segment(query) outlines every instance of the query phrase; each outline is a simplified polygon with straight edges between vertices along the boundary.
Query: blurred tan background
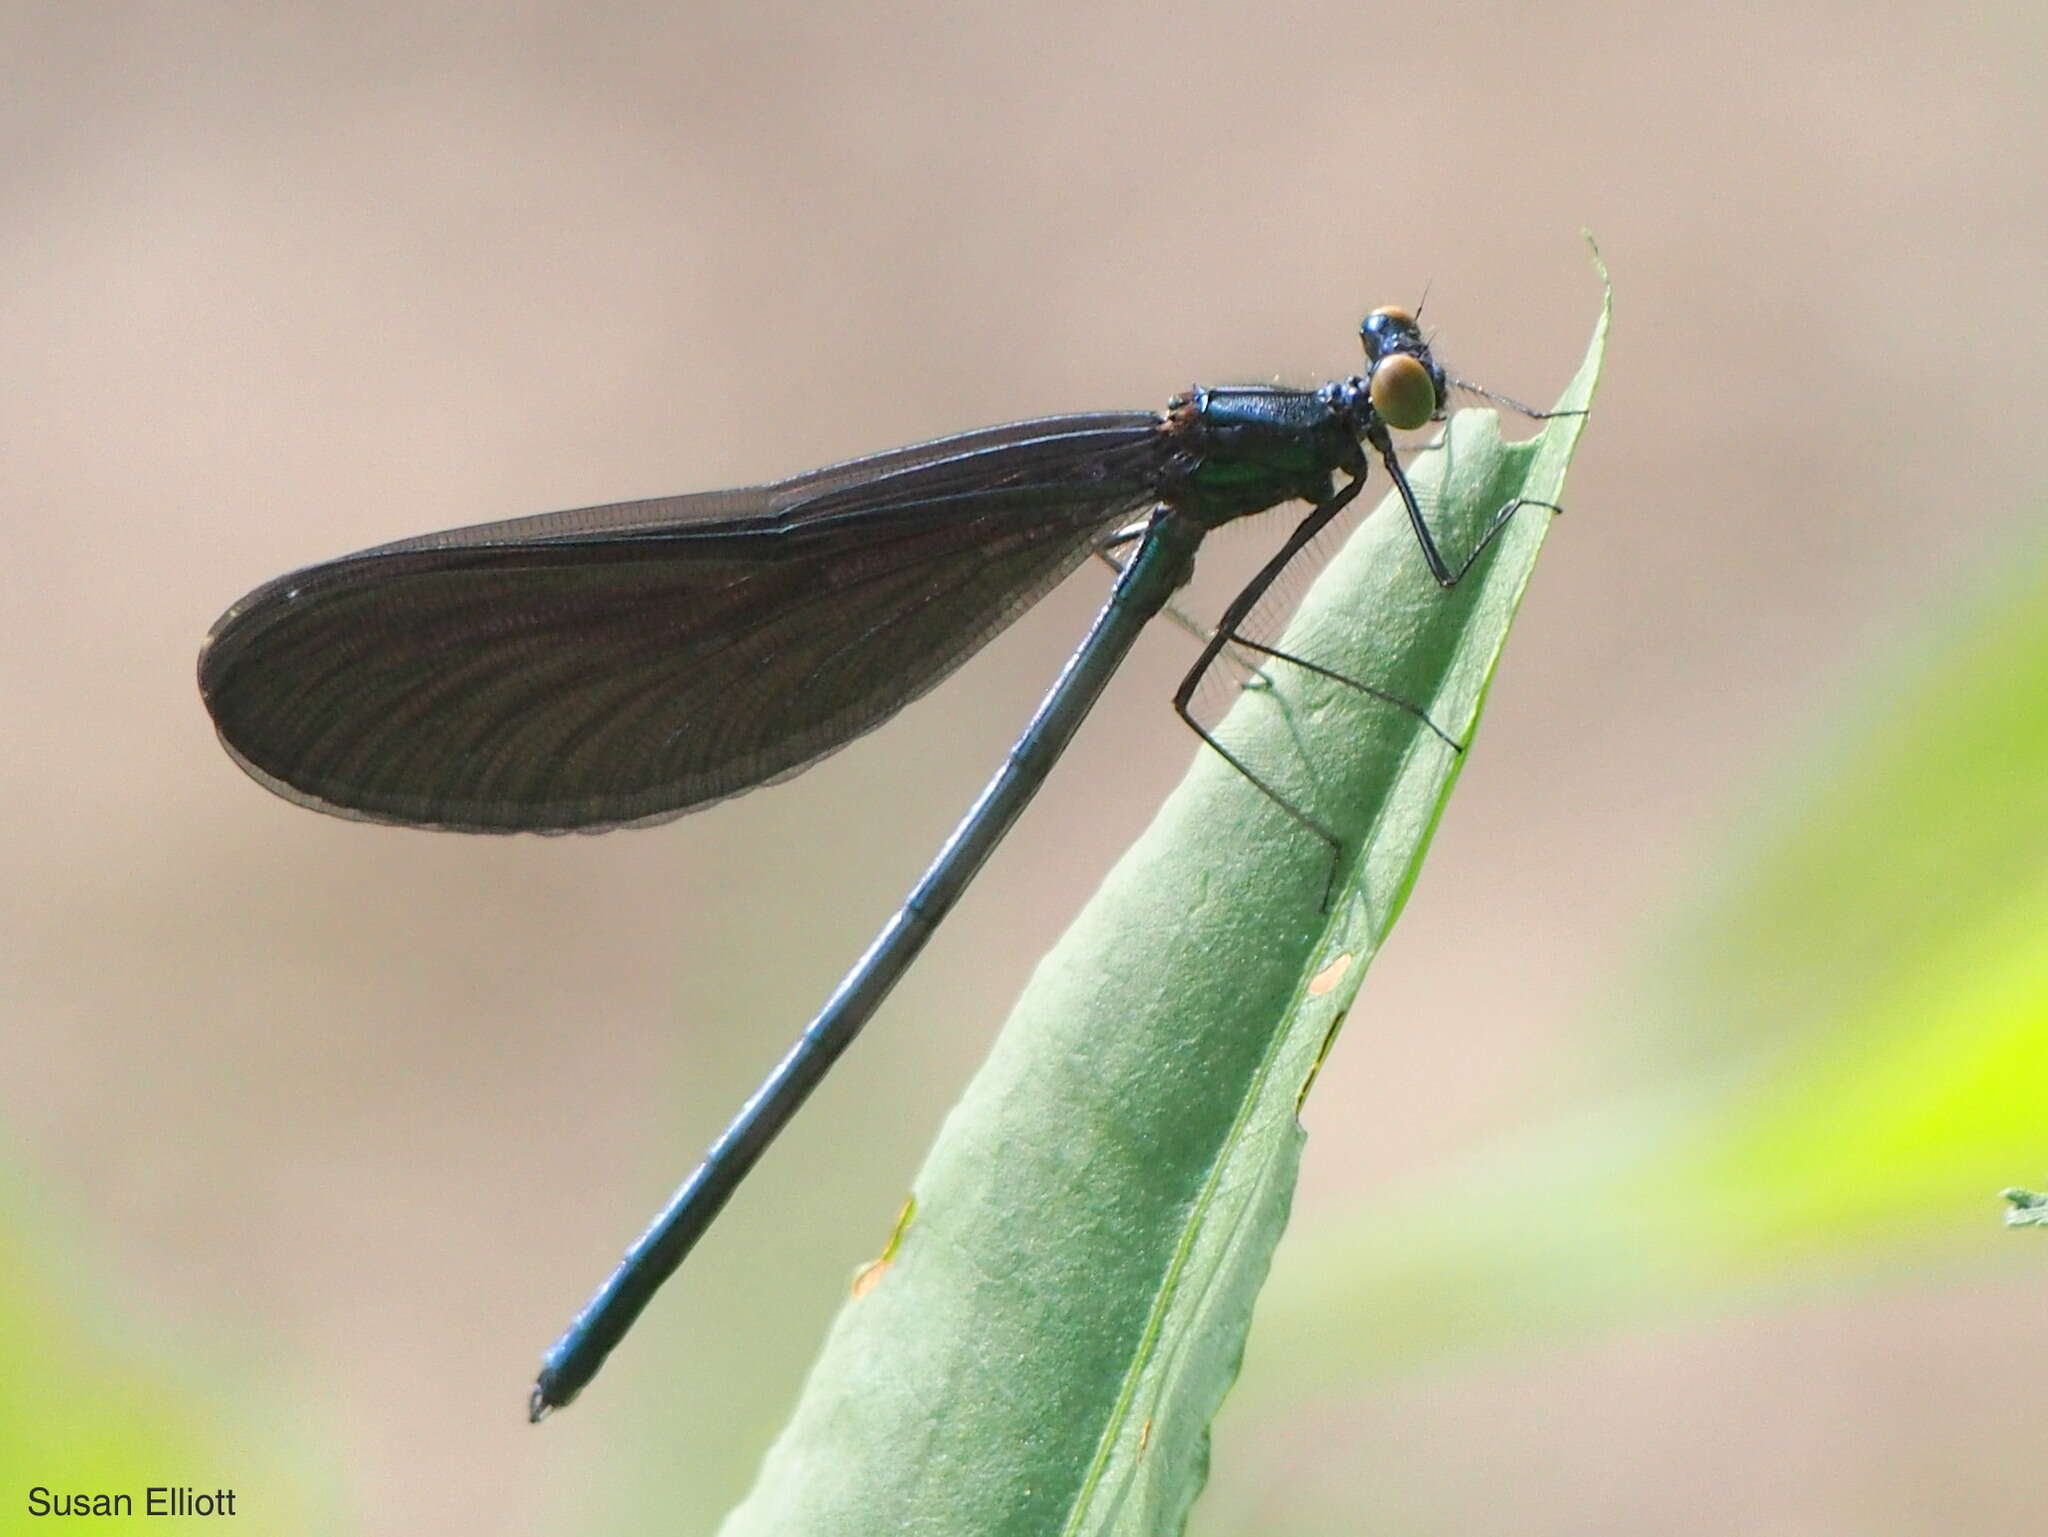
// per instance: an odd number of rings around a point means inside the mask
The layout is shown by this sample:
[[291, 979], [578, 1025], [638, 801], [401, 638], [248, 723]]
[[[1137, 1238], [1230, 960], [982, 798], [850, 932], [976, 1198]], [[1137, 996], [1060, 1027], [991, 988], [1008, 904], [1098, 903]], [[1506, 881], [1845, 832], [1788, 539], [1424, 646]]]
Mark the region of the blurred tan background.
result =
[[[864, 944], [1000, 756], [1102, 591], [1080, 576], [928, 702], [801, 780], [661, 830], [594, 839], [473, 841], [343, 824], [266, 796], [218, 751], [191, 681], [197, 642], [227, 602], [286, 568], [435, 525], [761, 479], [972, 425], [1056, 410], [1154, 405], [1191, 381], [1317, 380], [1353, 370], [1360, 313], [1422, 294], [1455, 370], [1540, 401], [1571, 374], [1599, 304], [1578, 231], [1597, 233], [1618, 287], [1607, 379], [1557, 530], [1435, 854], [1317, 1095], [1299, 1224], [1566, 1097], [1589, 1004], [1724, 847], [1750, 798], [1834, 727], [1873, 666], [2033, 534], [2044, 357], [2044, 13], [2035, 6], [1613, 6], [1566, 4], [942, 7], [145, 4], [0, 10], [13, 84], [0, 100], [0, 499], [6, 612], [0, 1149], [35, 1275], [231, 1446], [256, 1426], [297, 1446], [289, 1475], [226, 1464], [171, 1475], [243, 1485], [258, 1512], [302, 1505], [343, 1533], [701, 1531], [743, 1490], [854, 1267], [884, 1240], [911, 1170], [1026, 972], [1191, 756], [1166, 702], [1187, 652], [1171, 630], [1149, 638], [1036, 807], [910, 980], [583, 1404], [536, 1432], [520, 1413], [535, 1357]], [[1593, 1339], [1328, 1403], [1322, 1448], [1362, 1464], [1354, 1529], [1499, 1533], [2025, 1530], [2045, 1323], [2036, 1268]], [[1261, 1480], [1278, 1530], [1295, 1446], [1226, 1429], [1218, 1477]], [[7, 1483], [55, 1482], [65, 1470], [6, 1466]]]

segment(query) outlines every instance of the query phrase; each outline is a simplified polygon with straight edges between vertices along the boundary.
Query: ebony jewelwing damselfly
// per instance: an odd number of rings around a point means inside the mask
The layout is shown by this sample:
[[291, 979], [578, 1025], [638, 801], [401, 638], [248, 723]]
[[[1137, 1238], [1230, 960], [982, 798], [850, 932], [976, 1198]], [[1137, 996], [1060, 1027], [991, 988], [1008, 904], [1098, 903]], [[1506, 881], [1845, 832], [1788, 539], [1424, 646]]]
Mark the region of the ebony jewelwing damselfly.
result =
[[[1448, 379], [1412, 314], [1389, 306], [1361, 324], [1366, 371], [1309, 391], [1269, 386], [1192, 389], [1164, 411], [1078, 414], [1013, 423], [843, 463], [773, 484], [557, 512], [405, 539], [295, 572], [256, 589], [219, 619], [200, 654], [199, 687], [227, 750], [260, 783], [303, 806], [362, 820], [470, 832], [593, 831], [660, 822], [802, 770], [928, 691], [1090, 555], [1135, 543], [1107, 602], [1007, 758], [879, 937], [544, 1360], [528, 1407], [535, 1419], [575, 1398], [835, 1060], [851, 1043], [1025, 806], [1143, 628], [1188, 578], [1201, 540], [1217, 526], [1298, 499], [1312, 509], [1226, 609], [1173, 699], [1182, 718], [1261, 789], [1268, 787], [1213, 739], [1190, 709], [1200, 679], [1232, 644], [1388, 696], [1246, 637], [1239, 628], [1286, 565], [1360, 493], [1373, 455], [1390, 475], [1435, 581], [1452, 587], [1521, 505], [1511, 501], [1457, 568], [1446, 563], [1409, 485], [1390, 433], [1443, 419]], [[1341, 853], [1332, 834], [1275, 795], [1300, 825]], [[1466, 385], [1532, 417], [1547, 414]]]

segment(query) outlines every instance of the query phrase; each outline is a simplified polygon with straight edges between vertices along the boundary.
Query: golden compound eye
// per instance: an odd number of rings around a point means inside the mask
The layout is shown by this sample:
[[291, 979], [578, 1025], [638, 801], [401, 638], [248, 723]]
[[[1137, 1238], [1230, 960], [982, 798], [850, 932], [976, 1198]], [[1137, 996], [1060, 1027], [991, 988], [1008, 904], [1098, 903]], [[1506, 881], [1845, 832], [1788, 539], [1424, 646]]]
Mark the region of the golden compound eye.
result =
[[1435, 388], [1427, 368], [1413, 355], [1398, 353], [1384, 358], [1372, 372], [1369, 388], [1370, 403], [1382, 420], [1397, 430], [1415, 430], [1427, 424], [1433, 417], [1437, 408]]
[[1372, 311], [1369, 318], [1383, 318], [1401, 330], [1414, 330], [1417, 324], [1416, 317], [1404, 308], [1396, 306], [1383, 306]]

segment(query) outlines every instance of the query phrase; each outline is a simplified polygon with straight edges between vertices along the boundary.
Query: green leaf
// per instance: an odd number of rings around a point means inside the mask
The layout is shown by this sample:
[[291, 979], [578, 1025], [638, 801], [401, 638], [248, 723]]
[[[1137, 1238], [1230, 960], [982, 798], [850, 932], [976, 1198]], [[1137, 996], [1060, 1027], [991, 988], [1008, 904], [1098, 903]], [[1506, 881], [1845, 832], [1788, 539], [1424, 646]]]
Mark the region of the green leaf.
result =
[[[885, 1265], [871, 1268], [835, 1324], [791, 1422], [724, 1532], [742, 1534], [1175, 1533], [1206, 1476], [1209, 1422], [1236, 1375], [1253, 1303], [1288, 1211], [1303, 1136], [1295, 1112], [1373, 954], [1401, 908], [1462, 759], [1417, 715], [1278, 662], [1266, 687], [1245, 691], [1220, 730], [1225, 743], [1291, 800], [1338, 833], [1351, 854], [1332, 896], [1328, 850], [1208, 751], [1032, 979], [986, 1064], [944, 1126]], [[1468, 738], [1550, 517], [1525, 507], [1456, 590], [1445, 594], [1428, 577], [1403, 514], [1390, 498], [1321, 576], [1280, 645], [1415, 705], [1456, 738]], [[1412, 465], [1414, 488], [1453, 563], [1516, 496], [1555, 502], [1584, 416], [1559, 417], [1533, 442], [1504, 444], [1492, 413], [1459, 414], [1441, 446]], [[1590, 401], [1607, 328], [1604, 310], [1585, 363], [1559, 406], [1578, 411]]]

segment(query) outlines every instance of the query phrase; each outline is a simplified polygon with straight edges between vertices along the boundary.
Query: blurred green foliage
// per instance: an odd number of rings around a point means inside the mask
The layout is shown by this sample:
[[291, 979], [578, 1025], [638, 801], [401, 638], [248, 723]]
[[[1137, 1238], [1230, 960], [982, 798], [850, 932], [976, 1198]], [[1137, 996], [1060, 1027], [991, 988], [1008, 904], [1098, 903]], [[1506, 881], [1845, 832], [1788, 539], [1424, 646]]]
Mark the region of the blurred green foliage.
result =
[[293, 1464], [284, 1426], [273, 1440], [257, 1429], [249, 1399], [231, 1392], [197, 1391], [203, 1374], [189, 1364], [168, 1361], [163, 1336], [145, 1337], [133, 1308], [108, 1305], [99, 1282], [79, 1274], [63, 1285], [52, 1278], [52, 1257], [67, 1250], [40, 1222], [16, 1220], [1, 1225], [0, 1330], [9, 1369], [9, 1389], [0, 1396], [0, 1470], [8, 1480], [0, 1508], [0, 1534], [75, 1529], [65, 1518], [31, 1513], [30, 1492], [41, 1487], [54, 1497], [128, 1494], [135, 1508], [132, 1515], [85, 1518], [93, 1533], [178, 1533], [221, 1529], [221, 1518], [148, 1516], [143, 1493], [150, 1486], [236, 1489], [242, 1529], [308, 1534], [332, 1528], [318, 1516], [321, 1483]]

